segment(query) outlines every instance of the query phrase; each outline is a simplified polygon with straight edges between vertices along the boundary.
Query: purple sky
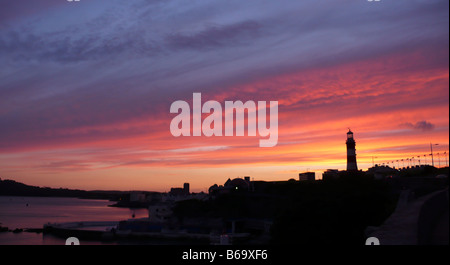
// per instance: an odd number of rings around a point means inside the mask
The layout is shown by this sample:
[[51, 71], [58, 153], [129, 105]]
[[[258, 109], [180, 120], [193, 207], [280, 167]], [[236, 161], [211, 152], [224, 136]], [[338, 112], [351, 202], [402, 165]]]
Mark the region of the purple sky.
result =
[[[0, 0], [0, 127], [0, 154], [10, 160], [13, 153], [25, 154], [29, 152], [57, 149], [66, 154], [75, 149], [88, 153], [119, 152], [118, 146], [92, 144], [101, 141], [129, 141], [151, 134], [150, 146], [167, 136], [170, 118], [168, 107], [175, 100], [192, 98], [192, 92], [202, 92], [211, 98], [236, 100], [236, 94], [243, 100], [280, 100], [280, 112], [295, 112], [307, 108], [311, 112], [317, 104], [326, 106], [324, 111], [338, 108], [351, 93], [347, 89], [321, 88], [317, 81], [306, 81], [310, 76], [294, 80], [305, 96], [297, 102], [282, 101], [292, 97], [291, 83], [277, 82], [282, 77], [316, 71], [366, 62], [376, 62], [380, 58], [396, 58], [392, 68], [377, 67], [379, 74], [393, 73], [398, 77], [446, 69], [448, 82], [449, 2], [432, 0], [416, 1], [407, 0], [372, 2], [362, 0], [344, 1], [307, 0], [295, 1], [184, 1], [179, 0], [157, 1], [82, 0], [78, 3], [61, 0], [11, 1]], [[448, 88], [441, 85], [445, 81], [435, 73], [429, 81], [432, 87], [442, 87], [430, 90], [433, 97], [412, 96], [395, 104], [387, 104], [384, 110], [377, 105], [381, 96], [393, 92], [385, 87], [385, 80], [372, 80], [382, 92], [360, 90], [358, 96], [366, 102], [366, 108], [360, 111], [373, 116], [389, 108], [393, 111], [408, 111], [412, 104], [417, 110], [439, 106], [448, 107]], [[395, 123], [395, 129], [448, 131], [448, 124], [425, 115], [414, 119], [407, 117]], [[46, 161], [37, 164], [57, 167], [58, 163], [78, 165], [70, 156], [62, 161]], [[331, 84], [340, 80], [339, 74], [329, 74], [323, 81]], [[375, 77], [361, 69], [355, 69], [355, 73]], [[10, 173], [22, 175], [15, 167]], [[305, 84], [318, 84], [317, 87], [304, 87]], [[190, 141], [184, 148], [192, 148]], [[363, 105], [362, 101], [351, 108]], [[131, 160], [129, 164], [142, 162]], [[313, 90], [315, 95], [307, 97]]]

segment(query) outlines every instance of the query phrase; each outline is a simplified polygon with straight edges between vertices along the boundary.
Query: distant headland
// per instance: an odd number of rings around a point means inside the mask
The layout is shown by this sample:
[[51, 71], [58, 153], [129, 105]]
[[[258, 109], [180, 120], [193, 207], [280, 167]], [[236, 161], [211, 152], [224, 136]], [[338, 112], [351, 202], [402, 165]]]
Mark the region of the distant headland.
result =
[[73, 197], [87, 199], [101, 199], [114, 200], [118, 199], [122, 196], [130, 192], [118, 191], [89, 191], [76, 189], [58, 188], [43, 187], [27, 185], [13, 180], [6, 179], [4, 180], [0, 179], [0, 196], [24, 196], [47, 197]]

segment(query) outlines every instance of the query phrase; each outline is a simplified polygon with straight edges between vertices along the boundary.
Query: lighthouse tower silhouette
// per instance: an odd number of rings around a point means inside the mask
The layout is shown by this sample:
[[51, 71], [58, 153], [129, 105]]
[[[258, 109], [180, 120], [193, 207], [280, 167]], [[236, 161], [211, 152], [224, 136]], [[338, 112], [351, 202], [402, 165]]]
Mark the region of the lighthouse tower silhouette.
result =
[[357, 168], [356, 156], [355, 141], [353, 137], [353, 133], [349, 128], [349, 130], [347, 133], [347, 138], [346, 142], [347, 150], [347, 171], [355, 171], [359, 170]]

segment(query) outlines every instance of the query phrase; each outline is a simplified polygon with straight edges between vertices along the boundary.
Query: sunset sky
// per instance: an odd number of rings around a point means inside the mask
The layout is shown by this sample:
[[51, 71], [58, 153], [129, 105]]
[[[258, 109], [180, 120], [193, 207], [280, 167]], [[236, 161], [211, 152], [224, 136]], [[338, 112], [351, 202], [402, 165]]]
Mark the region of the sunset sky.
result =
[[[449, 124], [449, 0], [383, 0], [376, 2], [361, 0], [338, 1], [316, 0], [281, 1], [265, 0], [252, 1], [116, 0], [82, 0], [76, 3], [63, 0], [0, 1], [0, 177], [32, 185], [69, 188], [167, 191], [189, 181], [192, 191], [206, 191], [213, 183], [222, 184], [229, 178], [248, 176], [257, 180], [287, 180], [306, 170], [321, 172], [325, 169], [346, 169], [346, 134], [349, 127], [355, 134], [358, 168], [365, 170], [375, 164], [429, 154], [432, 142], [437, 166], [439, 152], [441, 166], [445, 165], [445, 151], [448, 159]], [[184, 100], [191, 105], [194, 92], [202, 93], [202, 101], [215, 100], [223, 105], [226, 100], [278, 101], [278, 143], [275, 147], [259, 148], [260, 137], [205, 137], [174, 137], [170, 132], [170, 122], [176, 115], [168, 112], [173, 101]]]

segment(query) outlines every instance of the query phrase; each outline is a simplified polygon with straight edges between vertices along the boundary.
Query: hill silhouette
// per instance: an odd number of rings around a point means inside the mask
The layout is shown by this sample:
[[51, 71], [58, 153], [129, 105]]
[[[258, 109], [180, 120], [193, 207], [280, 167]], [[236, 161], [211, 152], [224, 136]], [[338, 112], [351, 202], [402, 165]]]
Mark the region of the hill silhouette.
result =
[[75, 189], [60, 188], [56, 188], [33, 186], [7, 179], [5, 180], [0, 179], [0, 196], [25, 196], [48, 197], [72, 197], [88, 199], [102, 199], [115, 200], [126, 194], [128, 192], [118, 191], [90, 191]]

